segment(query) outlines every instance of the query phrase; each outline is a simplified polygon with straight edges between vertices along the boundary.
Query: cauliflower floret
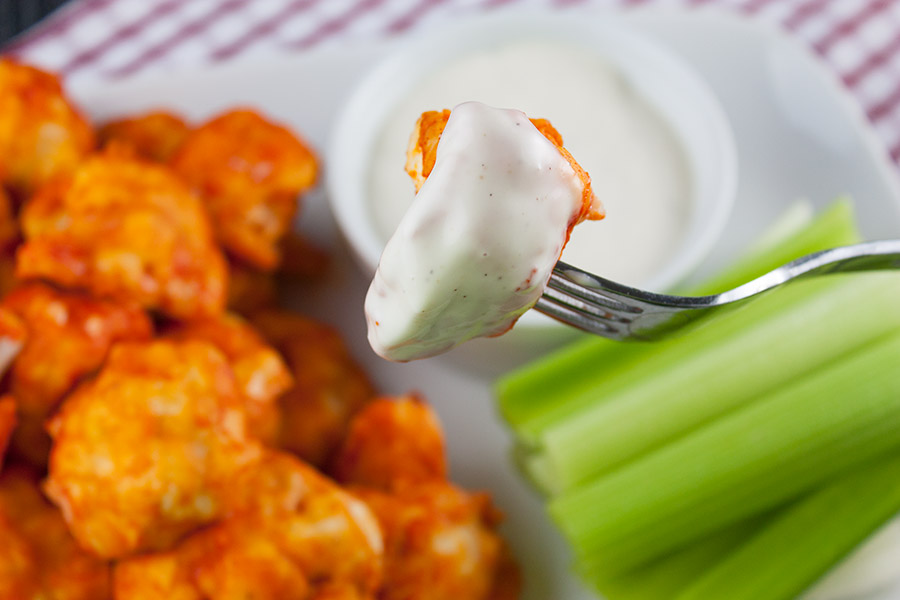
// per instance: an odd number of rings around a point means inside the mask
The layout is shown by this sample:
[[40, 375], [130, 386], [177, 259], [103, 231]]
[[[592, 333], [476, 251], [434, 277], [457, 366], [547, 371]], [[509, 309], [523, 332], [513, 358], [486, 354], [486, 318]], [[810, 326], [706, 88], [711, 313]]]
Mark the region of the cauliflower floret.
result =
[[234, 373], [238, 386], [246, 400], [247, 430], [268, 445], [274, 444], [278, 437], [280, 417], [278, 397], [292, 387], [293, 379], [281, 356], [263, 340], [259, 333], [248, 323], [238, 316], [227, 314], [219, 318], [199, 320], [178, 326], [168, 333], [168, 337], [181, 340], [198, 340], [212, 343], [226, 356]]
[[214, 242], [208, 220], [201, 204], [174, 175], [164, 168], [125, 156], [113, 148], [86, 161], [70, 179], [46, 186], [25, 206], [22, 217], [25, 240], [17, 255], [17, 276], [24, 278], [45, 278], [65, 287], [85, 289], [100, 297], [110, 297], [118, 301], [135, 302], [149, 309], [157, 309], [176, 318], [187, 319], [219, 314], [224, 308], [227, 275], [224, 257]]
[[442, 433], [436, 416], [420, 397], [410, 396], [396, 399], [383, 398], [375, 401], [356, 415], [335, 462], [337, 477], [370, 506], [379, 520], [385, 541], [385, 567], [384, 584], [378, 597], [382, 600], [405, 600], [409, 598], [487, 600], [513, 600], [518, 597], [521, 586], [518, 568], [496, 530], [500, 517], [487, 494], [466, 492], [447, 482]]
[[[406, 171], [413, 180], [417, 193], [433, 169], [437, 156], [437, 150], [441, 135], [450, 117], [451, 110], [446, 109], [439, 111], [425, 111], [419, 118], [410, 137], [407, 153]], [[569, 163], [582, 183], [582, 211], [569, 227], [569, 231], [578, 223], [586, 219], [597, 220], [604, 218], [605, 212], [602, 205], [593, 193], [590, 176], [563, 145], [563, 138], [547, 119], [528, 119], [544, 136], [555, 145], [560, 153]]]
[[274, 269], [280, 261], [278, 242], [290, 228], [297, 209], [299, 194], [312, 186], [316, 180], [317, 164], [314, 154], [306, 144], [286, 128], [268, 121], [251, 110], [234, 110], [223, 114], [191, 132], [171, 160], [172, 166], [204, 200], [211, 216], [219, 240], [230, 253], [261, 269]]
[[387, 491], [410, 484], [446, 479], [447, 469], [443, 436], [439, 421], [430, 407], [419, 396], [412, 395], [395, 399], [381, 397], [365, 407], [355, 416], [333, 464], [333, 472], [337, 481], [376, 488]]
[[[508, 560], [504, 544], [495, 530], [499, 517], [486, 494], [474, 494], [463, 491], [446, 482], [434, 481], [404, 488], [389, 494], [369, 488], [350, 488], [351, 492], [364, 500], [376, 515], [381, 525], [385, 543], [385, 563], [384, 584], [379, 595], [379, 600], [405, 600], [409, 598], [427, 598], [431, 600], [497, 600], [518, 597], [517, 570]], [[504, 597], [493, 594], [505, 585], [510, 595]]]
[[278, 446], [296, 453], [307, 462], [320, 467], [327, 463], [345, 435], [350, 421], [354, 414], [374, 397], [374, 391], [366, 374], [352, 358], [338, 333], [329, 326], [292, 313], [271, 310], [254, 315], [250, 320], [274, 347], [280, 351], [293, 375], [295, 385], [279, 399], [282, 416]]
[[14, 600], [103, 600], [111, 597], [110, 567], [107, 563], [89, 554], [80, 548], [70, 534], [60, 512], [46, 501], [39, 491], [37, 477], [32, 473], [21, 468], [8, 468], [0, 478], [0, 584], [0, 598]]
[[[307, 600], [313, 598], [371, 598], [380, 581], [383, 547], [377, 523], [367, 507], [294, 457], [284, 453], [272, 451], [265, 454], [258, 464], [249, 465], [233, 483], [229, 516], [217, 524], [192, 534], [171, 551], [145, 555], [119, 561], [115, 569], [116, 598], [120, 600], [149, 600], [175, 598], [213, 600], [250, 597], [261, 600]], [[327, 596], [334, 590], [343, 590], [344, 596]]]
[[100, 144], [105, 145], [111, 142], [125, 144], [133, 148], [138, 155], [146, 159], [163, 163], [168, 161], [183, 142], [190, 131], [188, 124], [177, 115], [163, 111], [156, 111], [137, 116], [110, 121], [103, 125], [98, 132]]
[[93, 130], [85, 119], [66, 97], [57, 76], [3, 57], [0, 61], [0, 182], [4, 183], [21, 199], [26, 199], [41, 186], [56, 176], [71, 174], [94, 146]]
[[45, 465], [50, 443], [43, 426], [44, 421], [54, 410], [63, 396], [73, 388], [77, 382], [100, 367], [113, 343], [120, 341], [150, 339], [153, 328], [148, 316], [136, 305], [115, 303], [95, 298], [79, 292], [65, 292], [37, 282], [20, 286], [0, 301], [0, 307], [19, 316], [27, 331], [27, 341], [13, 364], [8, 379], [8, 391], [16, 398], [20, 423], [13, 442], [17, 454], [40, 466]]
[[259, 445], [245, 436], [244, 402], [225, 357], [213, 345], [203, 342], [158, 341], [145, 343], [125, 343], [114, 346], [97, 378], [82, 385], [68, 397], [47, 427], [53, 439], [46, 490], [51, 499], [60, 507], [78, 543], [103, 557], [115, 558], [141, 551], [166, 549], [191, 530], [221, 517], [236, 472], [259, 456]]

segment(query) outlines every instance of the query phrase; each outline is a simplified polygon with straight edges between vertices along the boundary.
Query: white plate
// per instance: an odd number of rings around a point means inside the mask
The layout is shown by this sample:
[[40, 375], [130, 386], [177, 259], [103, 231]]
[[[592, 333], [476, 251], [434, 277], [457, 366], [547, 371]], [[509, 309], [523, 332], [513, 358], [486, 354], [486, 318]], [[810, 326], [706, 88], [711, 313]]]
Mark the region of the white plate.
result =
[[[725, 263], [760, 232], [791, 200], [804, 195], [820, 206], [842, 193], [854, 195], [866, 237], [900, 236], [900, 195], [894, 171], [859, 108], [833, 78], [800, 47], [779, 33], [756, 23], [707, 12], [673, 13], [639, 11], [630, 15], [634, 25], [685, 56], [712, 85], [732, 121], [738, 143], [741, 176], [736, 208], [722, 241], [703, 269], [707, 271]], [[541, 509], [541, 502], [519, 478], [508, 460], [510, 438], [497, 416], [490, 391], [492, 378], [504, 369], [525, 359], [534, 348], [519, 355], [508, 352], [490, 362], [482, 360], [491, 343], [463, 347], [445, 357], [406, 365], [389, 364], [377, 358], [366, 345], [361, 303], [367, 286], [339, 239], [320, 191], [308, 197], [299, 226], [334, 252], [335, 268], [327, 281], [296, 294], [296, 307], [338, 326], [383, 393], [400, 393], [414, 389], [422, 391], [439, 411], [447, 433], [453, 478], [467, 487], [488, 489], [506, 514], [505, 532], [523, 566], [526, 582], [525, 600], [584, 600], [592, 598], [569, 573], [566, 549]], [[197, 120], [237, 104], [253, 105], [300, 131], [315, 145], [323, 149], [337, 108], [366, 68], [384, 55], [389, 41], [228, 65], [198, 72], [177, 73], [73, 89], [76, 98], [95, 118], [102, 119], [157, 107], [169, 107]], [[878, 586], [885, 568], [874, 569], [875, 560], [852, 560], [830, 590]], [[892, 535], [882, 535], [880, 556], [900, 552], [896, 525]], [[838, 597], [826, 590], [818, 599]]]

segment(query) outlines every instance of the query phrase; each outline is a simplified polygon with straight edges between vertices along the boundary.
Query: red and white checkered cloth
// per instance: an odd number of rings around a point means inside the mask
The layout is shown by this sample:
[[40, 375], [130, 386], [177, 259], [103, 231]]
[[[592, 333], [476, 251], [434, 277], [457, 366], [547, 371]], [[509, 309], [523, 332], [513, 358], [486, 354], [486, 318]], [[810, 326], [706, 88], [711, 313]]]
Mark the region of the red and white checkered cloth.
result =
[[836, 71], [863, 106], [894, 161], [900, 165], [900, 0], [75, 0], [33, 30], [4, 48], [22, 59], [60, 72], [68, 78], [119, 78], [155, 70], [220, 62], [251, 53], [295, 52], [321, 46], [374, 39], [389, 36], [448, 16], [487, 10], [512, 4], [575, 10], [585, 6], [611, 7], [655, 4], [696, 7], [714, 5], [776, 23], [810, 45]]

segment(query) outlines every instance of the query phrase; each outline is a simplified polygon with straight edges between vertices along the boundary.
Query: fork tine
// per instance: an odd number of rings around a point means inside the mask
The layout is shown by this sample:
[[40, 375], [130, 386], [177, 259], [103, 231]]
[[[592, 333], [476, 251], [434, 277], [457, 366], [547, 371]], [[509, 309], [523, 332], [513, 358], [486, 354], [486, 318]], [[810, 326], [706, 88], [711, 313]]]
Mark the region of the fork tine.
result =
[[556, 299], [552, 298], [545, 293], [535, 305], [535, 309], [544, 314], [559, 321], [587, 332], [604, 337], [620, 340], [625, 337], [626, 333], [604, 318], [583, 312], [564, 302], [560, 302]]
[[598, 319], [611, 322], [630, 323], [633, 319], [631, 314], [616, 310], [604, 305], [599, 305], [581, 297], [553, 287], [547, 286], [544, 291], [543, 295], [549, 298], [555, 304], [567, 306], [587, 316]]
[[624, 299], [614, 292], [604, 291], [584, 285], [575, 281], [565, 272], [556, 267], [552, 272], [545, 290], [555, 290], [569, 297], [578, 299], [594, 306], [601, 307], [610, 313], [614, 314], [625, 322], [630, 321], [633, 316], [643, 312], [642, 308]]

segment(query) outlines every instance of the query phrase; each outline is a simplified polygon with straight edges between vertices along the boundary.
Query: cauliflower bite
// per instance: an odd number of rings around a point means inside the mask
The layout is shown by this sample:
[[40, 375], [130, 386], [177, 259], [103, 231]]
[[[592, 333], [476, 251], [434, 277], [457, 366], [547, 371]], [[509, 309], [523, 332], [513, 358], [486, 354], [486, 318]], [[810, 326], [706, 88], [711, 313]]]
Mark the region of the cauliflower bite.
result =
[[[426, 598], [430, 600], [496, 600], [519, 597], [518, 570], [509, 562], [503, 542], [495, 531], [498, 516], [486, 494], [470, 494], [446, 482], [434, 481], [404, 488], [389, 494], [369, 488], [351, 488], [351, 492], [364, 500], [376, 515], [381, 525], [385, 544], [385, 562], [384, 583], [378, 598], [382, 600], [406, 600], [412, 598]], [[506, 596], [494, 595], [501, 589]]]
[[17, 422], [16, 415], [16, 405], [14, 400], [10, 395], [0, 397], [0, 469], [2, 469], [4, 456], [9, 442]]
[[202, 205], [168, 169], [128, 157], [113, 148], [86, 161], [70, 179], [46, 186], [23, 208], [22, 223], [25, 242], [17, 254], [17, 275], [22, 278], [45, 278], [62, 286], [88, 290], [95, 295], [139, 304], [179, 319], [188, 319], [219, 314], [224, 308], [227, 273], [223, 255], [214, 242], [209, 223]]
[[131, 146], [138, 155], [148, 160], [163, 163], [168, 162], [183, 142], [190, 131], [189, 125], [177, 115], [162, 110], [141, 115], [107, 122], [97, 131], [101, 146], [114, 142]]
[[[380, 583], [383, 547], [377, 522], [367, 507], [296, 458], [282, 452], [270, 451], [265, 453], [259, 463], [248, 466], [232, 484], [231, 514], [217, 524], [192, 534], [170, 551], [139, 556], [119, 561], [115, 568], [115, 591], [117, 600], [146, 600], [176, 598], [214, 600], [240, 598], [263, 600], [310, 600], [314, 598], [371, 598]], [[327, 596], [340, 590], [343, 596]]]
[[136, 305], [115, 303], [95, 298], [82, 293], [61, 291], [41, 283], [24, 283], [0, 301], [0, 307], [19, 316], [27, 331], [27, 341], [13, 364], [8, 380], [8, 390], [17, 400], [20, 423], [14, 441], [16, 453], [37, 465], [45, 465], [50, 443], [43, 427], [44, 420], [51, 414], [61, 399], [81, 379], [97, 370], [103, 362], [112, 344], [119, 341], [150, 339], [153, 328], [148, 316]]
[[105, 558], [122, 557], [140, 551], [166, 549], [191, 530], [220, 518], [235, 472], [259, 455], [259, 445], [245, 435], [244, 402], [225, 356], [210, 343], [168, 341], [115, 344], [99, 374], [69, 395], [47, 427], [53, 440], [46, 490], [51, 499], [61, 508], [72, 533], [82, 546]]
[[118, 561], [114, 569], [114, 587], [116, 600], [229, 600], [243, 598], [258, 600], [308, 600], [310, 592], [310, 583], [300, 566], [292, 562], [288, 556], [258, 528], [257, 523], [232, 519], [201, 530], [189, 536], [174, 549], [167, 552], [147, 554]]
[[94, 136], [90, 125], [66, 97], [57, 76], [3, 57], [0, 61], [0, 182], [4, 183], [21, 199], [25, 199], [54, 176], [71, 174], [94, 146]]
[[[410, 137], [407, 152], [406, 170], [414, 182], [417, 193], [433, 169], [436, 161], [438, 144], [442, 133], [449, 119], [451, 110], [445, 109], [441, 111], [426, 111], [419, 118]], [[555, 146], [572, 167], [583, 186], [582, 199], [582, 211], [569, 226], [569, 232], [578, 223], [584, 220], [597, 220], [605, 218], [605, 211], [593, 193], [590, 176], [580, 165], [563, 145], [562, 137], [547, 119], [528, 119]]]
[[431, 408], [419, 397], [412, 395], [395, 399], [381, 397], [365, 407], [353, 418], [347, 434], [334, 461], [333, 472], [337, 481], [376, 488], [387, 491], [406, 485], [429, 481], [446, 479], [447, 469], [443, 436], [439, 421]]
[[234, 373], [238, 386], [246, 400], [247, 431], [268, 445], [273, 445], [277, 442], [280, 417], [277, 398], [292, 386], [293, 379], [280, 355], [264, 341], [258, 332], [248, 323], [238, 316], [227, 314], [219, 318], [199, 320], [178, 326], [168, 333], [168, 337], [180, 340], [198, 340], [208, 342], [216, 346], [227, 358]]
[[0, 581], [0, 598], [12, 600], [103, 600], [111, 597], [111, 578], [109, 564], [92, 556], [80, 548], [70, 534], [60, 512], [46, 501], [39, 491], [37, 476], [21, 468], [7, 468], [0, 478]]
[[386, 243], [364, 301], [368, 340], [375, 353], [388, 360], [402, 362], [434, 356], [448, 351], [473, 338], [500, 336], [510, 330], [521, 316], [538, 302], [575, 225], [586, 219], [599, 219], [605, 215], [591, 188], [590, 178], [561, 145], [559, 134], [544, 120], [530, 120], [522, 111], [490, 107], [478, 102], [465, 102], [448, 111], [424, 113], [417, 122], [408, 147], [407, 169], [419, 188], [414, 201]]
[[278, 242], [290, 228], [298, 205], [298, 195], [315, 184], [317, 169], [316, 158], [306, 144], [287, 129], [271, 122], [251, 110], [234, 110], [217, 117], [191, 132], [171, 160], [171, 165], [205, 201], [219, 239], [229, 252], [256, 267], [268, 270], [275, 268], [280, 260]]
[[500, 516], [485, 493], [468, 493], [447, 482], [443, 438], [437, 417], [422, 399], [410, 396], [396, 399], [378, 399], [358, 413], [335, 461], [336, 477], [371, 507], [380, 521], [385, 542], [385, 579], [379, 600], [405, 600], [409, 598], [487, 600], [515, 600], [521, 587], [518, 568], [496, 531]]
[[322, 467], [329, 461], [346, 433], [348, 425], [354, 414], [374, 397], [374, 391], [368, 377], [351, 356], [338, 333], [329, 326], [292, 313], [272, 310], [253, 315], [251, 321], [274, 347], [281, 352], [293, 375], [295, 385], [279, 399], [282, 417], [278, 446], [293, 452], [311, 464]]
[[28, 542], [14, 524], [0, 512], [0, 572], [0, 598], [17, 600], [24, 599], [30, 600], [40, 598], [41, 589], [39, 589], [37, 567], [32, 556], [32, 550]]

